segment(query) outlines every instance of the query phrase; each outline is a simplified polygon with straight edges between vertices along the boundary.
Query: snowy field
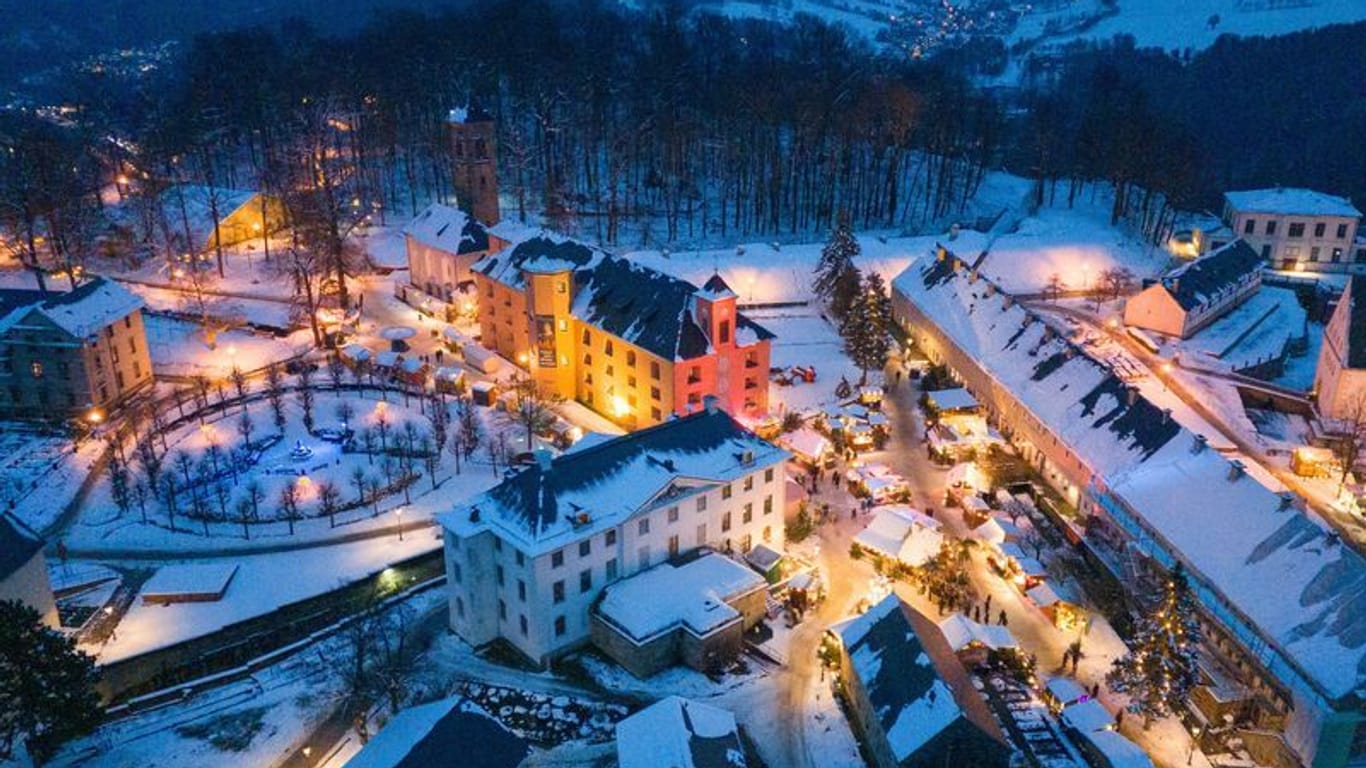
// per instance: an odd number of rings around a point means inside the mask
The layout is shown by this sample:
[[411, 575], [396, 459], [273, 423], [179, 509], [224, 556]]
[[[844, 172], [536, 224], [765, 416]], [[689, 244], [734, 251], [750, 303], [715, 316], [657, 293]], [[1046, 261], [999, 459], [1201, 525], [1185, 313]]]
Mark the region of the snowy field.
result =
[[1277, 357], [1291, 340], [1300, 338], [1306, 332], [1307, 314], [1299, 303], [1295, 293], [1289, 289], [1267, 286], [1225, 316], [1185, 340], [1171, 340], [1163, 346], [1180, 355], [1183, 366], [1227, 372]]
[[100, 441], [86, 440], [73, 449], [72, 440], [64, 437], [40, 434], [25, 427], [0, 424], [0, 503], [32, 528], [42, 531], [56, 523], [81, 486], [103, 447]]
[[148, 314], [144, 316], [149, 349], [155, 371], [158, 375], [189, 376], [200, 375], [215, 379], [227, 377], [235, 366], [246, 372], [263, 367], [274, 361], [290, 358], [308, 351], [312, 346], [312, 338], [308, 329], [297, 331], [284, 339], [246, 329], [236, 329], [217, 334], [215, 348], [211, 349], [205, 341], [201, 327], [186, 320]]
[[996, 282], [1006, 292], [1020, 294], [1041, 293], [1056, 273], [1066, 290], [1086, 290], [1100, 287], [1103, 272], [1114, 267], [1125, 267], [1132, 271], [1136, 281], [1162, 274], [1170, 259], [1164, 251], [1146, 244], [1108, 223], [1109, 205], [1108, 195], [1098, 193], [1094, 200], [1084, 197], [1078, 199], [1075, 208], [1057, 207], [1042, 208], [1034, 215], [1022, 220], [1014, 231], [997, 237], [990, 246], [980, 273]]
[[856, 385], [860, 373], [844, 352], [844, 342], [832, 324], [814, 306], [790, 309], [750, 311], [749, 316], [777, 335], [773, 343], [771, 366], [776, 367], [815, 366], [818, 379], [812, 383], [795, 383], [789, 386], [781, 386], [771, 382], [769, 391], [771, 408], [779, 412], [794, 410], [801, 412], [819, 409], [837, 402], [834, 391], [841, 377]]

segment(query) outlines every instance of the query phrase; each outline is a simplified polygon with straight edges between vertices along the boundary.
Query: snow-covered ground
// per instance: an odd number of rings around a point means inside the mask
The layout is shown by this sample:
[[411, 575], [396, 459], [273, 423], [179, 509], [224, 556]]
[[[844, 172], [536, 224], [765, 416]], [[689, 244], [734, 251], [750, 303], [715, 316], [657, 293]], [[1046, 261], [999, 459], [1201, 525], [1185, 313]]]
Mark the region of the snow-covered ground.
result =
[[[1102, 275], [1109, 268], [1122, 267], [1131, 270], [1136, 280], [1153, 277], [1164, 271], [1169, 261], [1168, 254], [1109, 224], [1109, 193], [1079, 196], [1074, 208], [1059, 206], [1040, 208], [1037, 213], [1020, 221], [1014, 231], [997, 237], [991, 244], [979, 271], [1007, 292], [1021, 294], [1042, 293], [1053, 275], [1058, 275], [1065, 290], [1088, 290], [1102, 287]], [[959, 253], [960, 257], [968, 259], [971, 255]]]
[[775, 367], [815, 366], [818, 379], [812, 383], [796, 382], [789, 386], [770, 383], [770, 403], [774, 411], [808, 411], [835, 404], [834, 390], [842, 377], [856, 385], [860, 373], [844, 353], [844, 343], [832, 323], [821, 315], [815, 306], [788, 309], [756, 310], [746, 314], [777, 335], [773, 343], [771, 365]]
[[1172, 354], [1179, 354], [1182, 366], [1225, 372], [1236, 370], [1280, 356], [1291, 339], [1299, 339], [1306, 331], [1307, 316], [1295, 293], [1289, 289], [1266, 286], [1229, 313], [1186, 340], [1169, 340], [1165, 345]]
[[263, 367], [272, 362], [302, 354], [312, 348], [312, 338], [308, 330], [296, 331], [284, 339], [246, 329], [235, 329], [217, 334], [215, 346], [211, 349], [205, 341], [201, 327], [194, 322], [165, 316], [148, 314], [144, 316], [148, 345], [155, 372], [160, 375], [189, 376], [200, 375], [215, 379], [226, 378], [235, 366], [246, 372]]
[[29, 428], [0, 423], [0, 503], [32, 528], [41, 531], [56, 523], [78, 491], [104, 446], [100, 440], [84, 440], [78, 446], [66, 437], [42, 434]]

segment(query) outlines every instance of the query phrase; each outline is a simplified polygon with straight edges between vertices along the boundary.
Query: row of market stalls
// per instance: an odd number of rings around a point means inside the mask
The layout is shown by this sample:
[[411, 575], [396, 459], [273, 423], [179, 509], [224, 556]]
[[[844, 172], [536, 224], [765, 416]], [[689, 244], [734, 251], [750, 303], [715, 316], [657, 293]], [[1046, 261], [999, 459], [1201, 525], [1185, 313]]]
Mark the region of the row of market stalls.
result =
[[1001, 434], [988, 424], [982, 408], [975, 398], [964, 387], [925, 392], [921, 402], [926, 414], [926, 437], [931, 456], [946, 461], [959, 461], [970, 460], [981, 451], [989, 450], [992, 446], [1005, 446], [1005, 441]]

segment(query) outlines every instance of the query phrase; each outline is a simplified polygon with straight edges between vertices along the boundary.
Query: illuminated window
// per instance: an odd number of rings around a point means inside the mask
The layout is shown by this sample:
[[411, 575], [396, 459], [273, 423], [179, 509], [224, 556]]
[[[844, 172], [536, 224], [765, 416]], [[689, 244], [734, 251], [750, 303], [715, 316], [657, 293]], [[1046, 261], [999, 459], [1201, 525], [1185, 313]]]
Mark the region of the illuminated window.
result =
[[33, 361], [30, 366], [31, 373], [34, 379], [43, 378], [44, 372], [42, 363], [38, 361]]

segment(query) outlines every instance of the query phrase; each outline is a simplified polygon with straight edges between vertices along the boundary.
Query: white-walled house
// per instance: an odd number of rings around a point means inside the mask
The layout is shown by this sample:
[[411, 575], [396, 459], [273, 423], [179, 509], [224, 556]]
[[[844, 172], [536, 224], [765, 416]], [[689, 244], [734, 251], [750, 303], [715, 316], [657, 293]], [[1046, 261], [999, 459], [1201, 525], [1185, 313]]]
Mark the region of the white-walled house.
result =
[[1322, 417], [1336, 419], [1366, 417], [1366, 370], [1366, 279], [1351, 277], [1346, 288], [1327, 324], [1315, 374], [1315, 388], [1319, 412]]
[[442, 516], [451, 629], [475, 646], [501, 638], [541, 665], [589, 640], [590, 610], [605, 586], [700, 547], [744, 552], [760, 542], [779, 549], [784, 541], [783, 515], [787, 453], [747, 431], [711, 401], [702, 411], [550, 459], [548, 455]]
[[1263, 260], [1254, 249], [1242, 240], [1235, 241], [1170, 271], [1126, 302], [1124, 316], [1125, 324], [1180, 338], [1186, 338], [1228, 312], [1253, 295], [1260, 286]]
[[1234, 236], [1246, 240], [1268, 264], [1277, 269], [1304, 271], [1347, 271], [1354, 267], [1366, 267], [1366, 248], [1354, 248], [1361, 213], [1348, 199], [1307, 189], [1275, 187], [1264, 189], [1225, 192], [1224, 220]]
[[22, 523], [5, 513], [0, 513], [0, 601], [14, 600], [29, 606], [38, 612], [45, 624], [55, 628], [59, 624], [57, 610], [44, 555], [42, 538]]
[[429, 295], [450, 303], [456, 302], [462, 286], [472, 282], [471, 266], [486, 254], [500, 250], [506, 246], [505, 242], [490, 234], [484, 224], [457, 208], [439, 203], [432, 203], [403, 228], [411, 284]]

